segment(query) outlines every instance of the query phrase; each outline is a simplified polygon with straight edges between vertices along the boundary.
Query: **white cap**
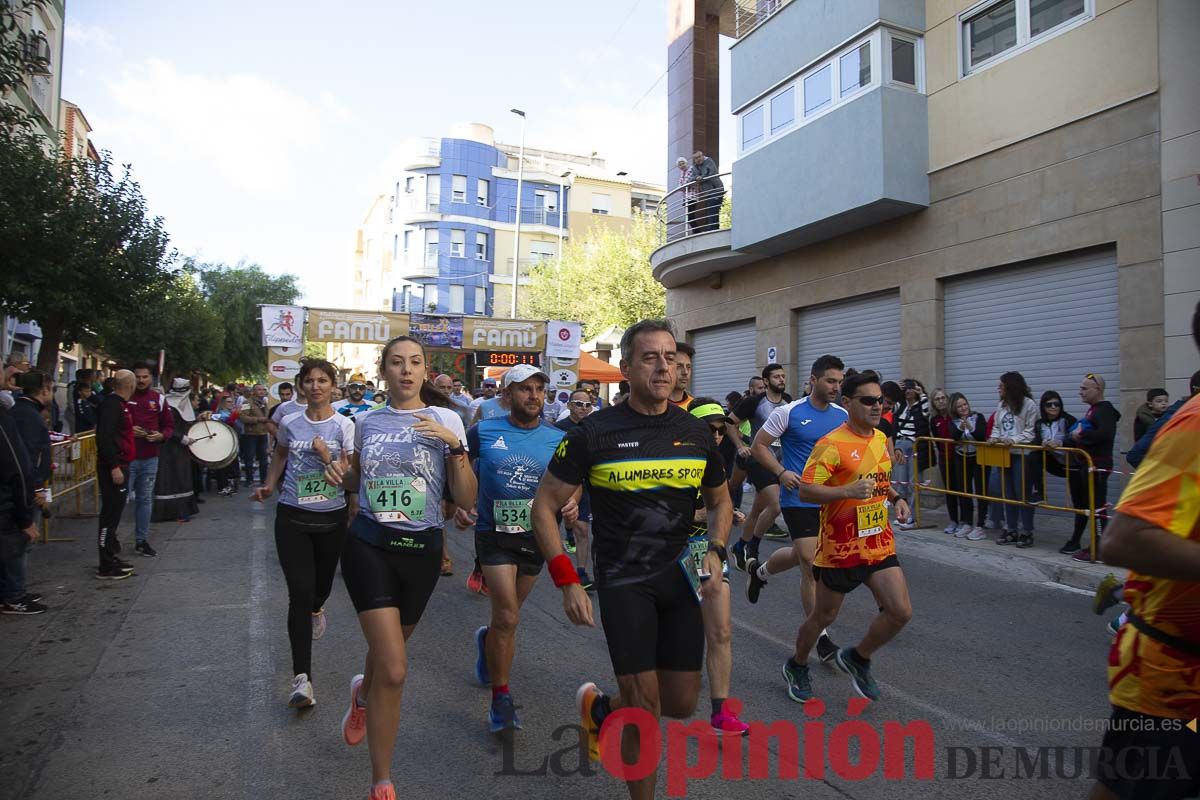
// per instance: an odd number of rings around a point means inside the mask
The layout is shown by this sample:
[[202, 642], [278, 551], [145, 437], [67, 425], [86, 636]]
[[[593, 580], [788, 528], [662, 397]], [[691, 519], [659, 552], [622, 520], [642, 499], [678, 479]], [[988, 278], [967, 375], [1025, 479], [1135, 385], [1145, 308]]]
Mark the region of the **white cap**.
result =
[[509, 369], [503, 376], [503, 387], [506, 388], [515, 383], [521, 383], [535, 376], [541, 376], [548, 384], [550, 381], [549, 375], [537, 367], [527, 364], [519, 364]]

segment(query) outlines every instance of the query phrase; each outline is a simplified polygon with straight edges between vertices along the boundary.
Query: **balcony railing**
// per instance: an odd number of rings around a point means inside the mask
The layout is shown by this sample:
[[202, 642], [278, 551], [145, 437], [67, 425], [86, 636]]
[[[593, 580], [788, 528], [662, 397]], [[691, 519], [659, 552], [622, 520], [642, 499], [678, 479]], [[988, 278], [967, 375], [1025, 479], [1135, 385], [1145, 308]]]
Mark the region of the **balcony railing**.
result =
[[740, 38], [746, 35], [752, 30], [763, 23], [791, 0], [734, 0], [734, 11], [735, 37]]
[[660, 244], [667, 244], [686, 237], [730, 228], [731, 221], [732, 173], [727, 172], [717, 175], [724, 187], [703, 189], [696, 183], [677, 188], [666, 194], [658, 205], [656, 215], [658, 221]]
[[[521, 225], [541, 225], [553, 227], [557, 227], [561, 224], [566, 225], [566, 217], [556, 209], [549, 209], [533, 207], [527, 207], [521, 209]], [[514, 208], [510, 206], [506, 208], [497, 209], [497, 221], [511, 224], [515, 222]]]

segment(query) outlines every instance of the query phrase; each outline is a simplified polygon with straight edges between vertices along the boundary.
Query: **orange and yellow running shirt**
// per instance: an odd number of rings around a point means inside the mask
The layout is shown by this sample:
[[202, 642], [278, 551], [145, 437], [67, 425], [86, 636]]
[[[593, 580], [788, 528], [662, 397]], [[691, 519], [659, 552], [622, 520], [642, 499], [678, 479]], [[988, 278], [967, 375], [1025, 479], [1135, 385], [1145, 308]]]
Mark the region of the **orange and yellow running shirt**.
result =
[[888, 451], [886, 435], [877, 429], [868, 436], [861, 436], [853, 432], [847, 424], [843, 424], [816, 442], [801, 477], [802, 482], [817, 485], [843, 486], [867, 477], [876, 481], [876, 495], [868, 500], [846, 499], [822, 505], [819, 543], [813, 564], [825, 568], [846, 568], [877, 563], [895, 554], [895, 543], [885, 503], [889, 490], [892, 465]]
[[[1148, 454], [1123, 493], [1116, 510], [1200, 545], [1200, 395], [1187, 402], [1158, 433]], [[1120, 631], [1109, 655], [1110, 700], [1114, 705], [1148, 715], [1191, 720], [1200, 717], [1200, 658], [1161, 643], [1126, 624]], [[1135, 615], [1162, 632], [1200, 647], [1200, 583], [1165, 579], [1131, 572], [1125, 585], [1124, 598]]]

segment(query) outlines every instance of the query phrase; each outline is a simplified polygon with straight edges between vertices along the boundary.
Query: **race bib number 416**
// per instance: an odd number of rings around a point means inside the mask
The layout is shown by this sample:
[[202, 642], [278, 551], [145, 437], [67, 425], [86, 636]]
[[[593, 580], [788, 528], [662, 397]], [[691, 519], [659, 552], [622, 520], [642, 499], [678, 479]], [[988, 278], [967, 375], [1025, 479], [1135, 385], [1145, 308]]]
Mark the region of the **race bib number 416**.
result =
[[398, 476], [390, 476], [366, 480], [367, 501], [372, 514], [378, 522], [418, 522], [424, 520], [426, 504], [426, 481], [420, 477]]

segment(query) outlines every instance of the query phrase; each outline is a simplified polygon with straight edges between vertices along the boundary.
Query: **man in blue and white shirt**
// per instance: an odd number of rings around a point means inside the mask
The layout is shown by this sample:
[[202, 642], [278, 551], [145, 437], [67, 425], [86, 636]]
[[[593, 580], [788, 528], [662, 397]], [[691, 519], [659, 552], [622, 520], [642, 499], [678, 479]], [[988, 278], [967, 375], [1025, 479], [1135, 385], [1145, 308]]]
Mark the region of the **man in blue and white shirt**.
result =
[[[747, 596], [750, 603], [756, 603], [768, 576], [797, 566], [801, 567], [801, 600], [807, 616], [815, 606], [816, 590], [812, 568], [819, 540], [821, 510], [819, 506], [801, 500], [797, 491], [802, 473], [816, 443], [848, 420], [848, 412], [833, 401], [839, 396], [845, 366], [837, 356], [823, 355], [813, 364], [811, 376], [812, 393], [807, 397], [776, 409], [755, 436], [752, 448], [754, 459], [780, 481], [780, 503], [793, 548], [776, 550], [765, 563], [753, 558], [747, 562]], [[824, 662], [836, 655], [837, 647], [823, 630], [817, 644], [818, 655]], [[782, 465], [771, 448], [778, 439], [781, 445]]]

